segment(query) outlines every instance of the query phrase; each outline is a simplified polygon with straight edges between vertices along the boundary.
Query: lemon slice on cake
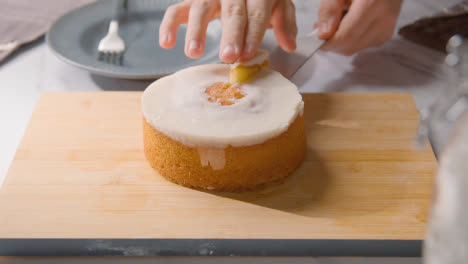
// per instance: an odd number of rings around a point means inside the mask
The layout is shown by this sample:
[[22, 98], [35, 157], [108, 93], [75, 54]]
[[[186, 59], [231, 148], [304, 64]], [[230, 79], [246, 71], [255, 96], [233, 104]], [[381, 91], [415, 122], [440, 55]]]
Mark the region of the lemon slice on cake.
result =
[[243, 83], [247, 82], [261, 70], [269, 67], [268, 52], [264, 50], [259, 50], [254, 58], [248, 61], [244, 62], [238, 62], [231, 65], [230, 76], [229, 81], [231, 85], [238, 83]]

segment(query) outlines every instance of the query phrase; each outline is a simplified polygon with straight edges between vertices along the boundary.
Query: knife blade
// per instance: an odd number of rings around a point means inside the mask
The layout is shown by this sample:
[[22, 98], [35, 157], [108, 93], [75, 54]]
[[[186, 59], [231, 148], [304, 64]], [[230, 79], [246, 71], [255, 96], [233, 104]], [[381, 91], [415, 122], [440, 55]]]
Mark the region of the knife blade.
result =
[[326, 41], [319, 38], [318, 35], [318, 28], [308, 34], [300, 37], [296, 40], [297, 46], [296, 50], [292, 53], [285, 52], [277, 45], [270, 53], [269, 59], [270, 61], [270, 67], [274, 70], [279, 71], [285, 78], [291, 79], [294, 75], [305, 63]]

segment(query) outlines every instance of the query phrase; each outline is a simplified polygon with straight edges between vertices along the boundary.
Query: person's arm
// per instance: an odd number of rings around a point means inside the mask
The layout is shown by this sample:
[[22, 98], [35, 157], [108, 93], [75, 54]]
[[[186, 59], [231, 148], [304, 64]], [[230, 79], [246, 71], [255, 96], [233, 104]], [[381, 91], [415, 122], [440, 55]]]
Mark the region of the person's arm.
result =
[[[205, 46], [206, 31], [209, 21], [221, 16], [222, 24], [222, 34], [219, 57], [223, 62], [230, 63], [240, 60], [247, 60], [253, 57], [259, 47], [267, 27], [273, 27], [278, 44], [286, 51], [291, 52], [295, 50], [297, 30], [294, 5], [291, 0], [187, 0], [168, 8], [161, 24], [159, 34], [160, 46], [164, 48], [171, 48], [175, 45], [178, 26], [182, 24], [187, 24], [187, 29], [185, 41], [185, 52], [188, 57], [195, 58], [202, 56]], [[368, 47], [379, 46], [392, 37], [402, 0], [322, 0], [319, 12], [319, 18], [316, 24], [320, 32], [319, 37], [329, 40], [321, 49], [331, 51], [346, 55], [350, 55]], [[346, 16], [342, 16], [345, 7], [349, 7]]]
[[[315, 25], [319, 30], [319, 37], [323, 39], [328, 39], [327, 43], [322, 47], [322, 50], [332, 51], [346, 55], [351, 55], [365, 48], [379, 46], [383, 44], [393, 36], [395, 25], [401, 8], [402, 0], [322, 0], [319, 11], [319, 18]], [[344, 9], [348, 8], [346, 15], [342, 16]]]
[[253, 57], [259, 47], [267, 28], [271, 25], [274, 30], [277, 41], [284, 50], [290, 52], [295, 50], [296, 46], [295, 42], [297, 31], [294, 6], [291, 0], [187, 0], [168, 8], [161, 24], [159, 34], [160, 46], [164, 48], [171, 48], [175, 45], [178, 26], [182, 24], [187, 24], [187, 29], [185, 41], [185, 52], [188, 57], [195, 58], [201, 57], [204, 51], [207, 26], [210, 21], [220, 16], [222, 21], [222, 36], [220, 46], [220, 59], [228, 64], [239, 60], [247, 60]]

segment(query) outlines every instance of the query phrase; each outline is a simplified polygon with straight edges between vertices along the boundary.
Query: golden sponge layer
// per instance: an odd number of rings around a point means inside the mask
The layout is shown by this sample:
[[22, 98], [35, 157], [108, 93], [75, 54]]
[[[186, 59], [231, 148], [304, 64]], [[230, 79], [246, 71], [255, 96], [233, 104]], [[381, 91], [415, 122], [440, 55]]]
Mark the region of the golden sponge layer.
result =
[[261, 144], [249, 146], [235, 147], [229, 146], [224, 149], [210, 148], [215, 153], [224, 153], [225, 164], [221, 169], [214, 169], [208, 164], [203, 167], [198, 148], [185, 145], [167, 136], [154, 128], [143, 118], [143, 134], [145, 155], [152, 167], [169, 180], [181, 185], [189, 187], [222, 191], [237, 191], [250, 190], [266, 183], [283, 179], [296, 169], [302, 161], [306, 152], [306, 137], [304, 119], [299, 115], [285, 132]]

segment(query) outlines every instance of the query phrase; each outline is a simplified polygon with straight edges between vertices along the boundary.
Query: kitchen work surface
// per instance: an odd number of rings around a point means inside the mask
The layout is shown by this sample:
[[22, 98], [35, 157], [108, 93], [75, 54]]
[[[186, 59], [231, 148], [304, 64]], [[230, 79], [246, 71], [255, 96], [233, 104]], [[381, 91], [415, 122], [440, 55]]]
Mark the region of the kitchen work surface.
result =
[[422, 152], [413, 148], [413, 142], [418, 123], [418, 114], [411, 95], [402, 93], [354, 93], [304, 94], [306, 123], [308, 132], [308, 153], [302, 166], [282, 184], [273, 184], [259, 191], [243, 193], [218, 193], [188, 189], [167, 181], [151, 168], [144, 158], [142, 136], [141, 92], [47, 92], [41, 96], [0, 191], [0, 255], [128, 255], [303, 256], [418, 256], [425, 231], [425, 223], [430, 203], [433, 179], [437, 164], [429, 144]]

